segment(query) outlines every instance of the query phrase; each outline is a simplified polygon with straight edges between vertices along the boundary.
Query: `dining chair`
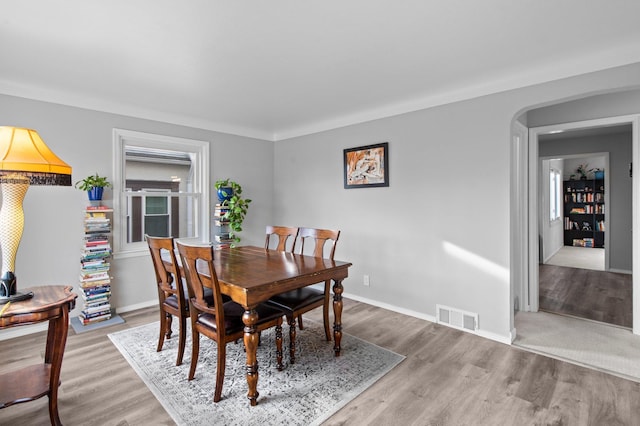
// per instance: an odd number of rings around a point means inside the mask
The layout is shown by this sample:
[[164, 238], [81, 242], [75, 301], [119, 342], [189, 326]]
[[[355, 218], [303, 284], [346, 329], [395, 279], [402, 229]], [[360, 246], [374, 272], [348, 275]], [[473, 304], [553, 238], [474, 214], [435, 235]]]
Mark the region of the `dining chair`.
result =
[[[217, 358], [216, 381], [214, 395], [214, 403], [220, 401], [222, 393], [226, 362], [226, 344], [232, 342], [243, 339], [245, 326], [242, 319], [245, 309], [239, 304], [232, 301], [224, 302], [213, 262], [214, 258], [214, 251], [212, 246], [188, 246], [178, 242], [177, 246], [182, 262], [183, 272], [186, 278], [189, 296], [192, 337], [192, 353], [188, 381], [194, 378], [199, 355], [199, 342], [201, 334], [215, 341], [217, 345]], [[256, 325], [257, 333], [275, 326], [277, 370], [282, 370], [282, 321], [283, 311], [262, 303], [255, 308], [258, 318]], [[205, 291], [209, 287], [212, 291], [212, 300], [206, 300]]]
[[[297, 318], [299, 329], [304, 330], [302, 314], [318, 307], [323, 306], [323, 318], [326, 340], [331, 342], [331, 333], [329, 319], [329, 311], [331, 288], [331, 283], [328, 279], [324, 284], [324, 290], [307, 287], [301, 288], [276, 295], [269, 299], [267, 303], [284, 311], [289, 325], [290, 343], [290, 362], [295, 364], [295, 340], [296, 336], [295, 323]], [[338, 239], [341, 231], [335, 230], [308, 228], [299, 228], [299, 235], [301, 242], [300, 254], [305, 254], [305, 243], [314, 245], [312, 255], [316, 257], [324, 257], [325, 244], [329, 243], [329, 259], [333, 260]]]
[[[278, 242], [275, 250], [280, 251], [287, 251], [293, 253], [295, 249], [297, 237], [299, 232], [299, 228], [295, 227], [275, 226], [267, 225], [266, 230], [265, 249], [269, 249], [271, 236], [278, 236]], [[291, 246], [289, 250], [286, 249], [287, 242], [290, 236], [292, 240]]]
[[179, 321], [179, 344], [176, 365], [182, 365], [186, 339], [186, 321], [189, 316], [189, 309], [180, 271], [174, 250], [174, 242], [173, 238], [145, 236], [151, 255], [156, 278], [160, 313], [160, 327], [157, 351], [161, 351], [164, 343], [165, 337], [170, 340], [172, 333], [172, 321], [174, 315]]

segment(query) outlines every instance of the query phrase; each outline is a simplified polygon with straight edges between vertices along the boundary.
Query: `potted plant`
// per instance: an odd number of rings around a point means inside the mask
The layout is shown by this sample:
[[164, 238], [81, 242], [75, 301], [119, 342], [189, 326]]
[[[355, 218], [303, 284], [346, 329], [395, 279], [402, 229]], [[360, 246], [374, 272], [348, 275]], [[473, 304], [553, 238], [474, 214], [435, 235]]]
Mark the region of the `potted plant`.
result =
[[588, 169], [588, 164], [581, 164], [577, 167], [576, 172], [576, 173], [580, 175], [580, 179], [584, 180], [587, 179], [587, 174], [593, 171], [593, 169]]
[[230, 236], [235, 242], [239, 242], [240, 238], [234, 233], [242, 231], [242, 224], [248, 210], [248, 206], [252, 199], [246, 199], [242, 197], [242, 187], [237, 183], [227, 178], [216, 181], [214, 185], [217, 191], [221, 206], [225, 208], [226, 213], [220, 218], [228, 223], [232, 232]]
[[604, 169], [599, 168], [595, 168], [594, 171], [594, 178], [597, 179], [604, 179]]
[[100, 177], [97, 172], [95, 175], [91, 175], [75, 183], [75, 187], [80, 190], [87, 191], [88, 195], [90, 201], [101, 200], [102, 198], [104, 187], [110, 187], [111, 184], [106, 177]]

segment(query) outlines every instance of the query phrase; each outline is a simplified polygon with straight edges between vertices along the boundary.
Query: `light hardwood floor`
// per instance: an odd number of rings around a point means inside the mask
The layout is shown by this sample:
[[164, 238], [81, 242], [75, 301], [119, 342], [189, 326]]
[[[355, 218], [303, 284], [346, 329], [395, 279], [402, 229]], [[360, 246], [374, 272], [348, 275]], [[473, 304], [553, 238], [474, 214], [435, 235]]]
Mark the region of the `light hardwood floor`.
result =
[[539, 266], [539, 308], [544, 311], [568, 315], [592, 320], [628, 328], [632, 327], [633, 320], [632, 305], [632, 275], [626, 274], [543, 264]]
[[[640, 384], [535, 354], [446, 327], [354, 301], [345, 300], [343, 331], [406, 356], [406, 360], [329, 419], [326, 425], [638, 425], [640, 412]], [[59, 400], [61, 420], [67, 425], [171, 425], [172, 420], [108, 339], [107, 333], [157, 320], [157, 311], [148, 309], [123, 315], [125, 324], [78, 335], [71, 330], [63, 363], [61, 393]], [[44, 333], [0, 342], [1, 372], [42, 359]], [[46, 398], [0, 410], [0, 425], [48, 425]], [[304, 317], [321, 321], [321, 310], [315, 310]], [[304, 331], [300, 331], [297, 338], [304, 338]]]

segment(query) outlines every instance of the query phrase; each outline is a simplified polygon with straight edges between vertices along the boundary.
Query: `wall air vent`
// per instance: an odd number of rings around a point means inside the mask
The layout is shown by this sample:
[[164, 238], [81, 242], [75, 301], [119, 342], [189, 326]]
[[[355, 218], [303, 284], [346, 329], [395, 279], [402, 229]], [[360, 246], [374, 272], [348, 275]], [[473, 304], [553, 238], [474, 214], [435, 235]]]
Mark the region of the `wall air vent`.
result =
[[459, 309], [437, 304], [436, 307], [436, 317], [437, 323], [449, 326], [455, 328], [474, 333], [478, 332], [478, 314], [464, 311]]

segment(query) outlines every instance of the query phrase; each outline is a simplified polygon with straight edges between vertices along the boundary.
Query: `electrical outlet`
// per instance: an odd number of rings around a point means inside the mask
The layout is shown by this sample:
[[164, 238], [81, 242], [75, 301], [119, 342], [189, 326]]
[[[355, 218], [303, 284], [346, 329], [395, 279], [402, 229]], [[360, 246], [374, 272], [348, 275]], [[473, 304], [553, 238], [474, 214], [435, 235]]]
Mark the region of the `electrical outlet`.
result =
[[370, 280], [369, 275], [364, 275], [363, 280], [363, 285], [366, 286], [370, 286]]

